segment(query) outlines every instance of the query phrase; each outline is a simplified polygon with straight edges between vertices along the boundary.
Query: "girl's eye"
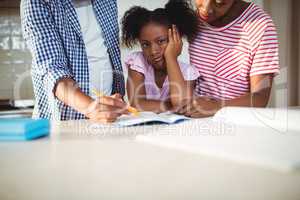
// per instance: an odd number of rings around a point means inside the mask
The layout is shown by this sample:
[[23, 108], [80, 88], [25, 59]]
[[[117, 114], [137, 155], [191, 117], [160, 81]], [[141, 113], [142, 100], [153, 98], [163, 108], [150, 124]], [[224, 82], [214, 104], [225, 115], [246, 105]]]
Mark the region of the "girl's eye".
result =
[[159, 45], [160, 44], [163, 44], [167, 42], [167, 39], [162, 39], [158, 40]]
[[142, 43], [141, 46], [142, 48], [146, 48], [149, 47], [149, 44], [145, 43]]

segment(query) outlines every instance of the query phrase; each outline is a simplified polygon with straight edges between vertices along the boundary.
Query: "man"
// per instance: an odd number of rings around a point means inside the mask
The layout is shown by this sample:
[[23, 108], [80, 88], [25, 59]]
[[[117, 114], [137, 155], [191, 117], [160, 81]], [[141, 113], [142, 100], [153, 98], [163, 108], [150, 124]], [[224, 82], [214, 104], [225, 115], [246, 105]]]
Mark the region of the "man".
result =
[[[28, 46], [32, 54], [32, 76], [36, 102], [36, 117], [63, 120], [79, 119], [88, 118], [93, 121], [108, 122], [114, 122], [119, 115], [126, 113], [126, 105], [121, 98], [124, 93], [124, 80], [120, 58], [118, 21], [117, 17], [117, 0], [22, 0], [21, 5], [21, 15], [23, 35]], [[93, 90], [102, 92], [106, 95], [99, 98], [95, 97], [91, 98]]]

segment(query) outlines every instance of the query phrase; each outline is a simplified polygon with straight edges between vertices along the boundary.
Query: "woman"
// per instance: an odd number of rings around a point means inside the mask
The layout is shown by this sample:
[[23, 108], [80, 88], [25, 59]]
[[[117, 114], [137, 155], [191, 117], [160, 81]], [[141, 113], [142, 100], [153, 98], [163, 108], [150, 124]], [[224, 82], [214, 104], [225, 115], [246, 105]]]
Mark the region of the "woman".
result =
[[191, 101], [187, 101], [176, 109], [177, 112], [192, 117], [205, 117], [213, 115], [220, 109], [225, 106], [242, 106], [265, 107], [268, 102], [274, 76], [279, 73], [278, 43], [276, 30], [271, 17], [267, 14], [259, 7], [253, 3], [249, 3], [241, 0], [195, 0], [200, 23], [198, 34], [195, 39], [190, 45], [189, 49], [191, 64], [195, 66], [199, 71], [201, 76], [196, 83], [196, 93], [198, 96]]

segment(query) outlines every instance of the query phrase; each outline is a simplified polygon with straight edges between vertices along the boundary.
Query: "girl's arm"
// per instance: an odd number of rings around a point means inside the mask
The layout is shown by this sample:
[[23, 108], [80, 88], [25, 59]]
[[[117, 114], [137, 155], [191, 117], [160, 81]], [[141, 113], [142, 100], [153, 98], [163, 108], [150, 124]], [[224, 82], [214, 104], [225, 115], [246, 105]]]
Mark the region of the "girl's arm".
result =
[[166, 62], [168, 77], [169, 81], [170, 93], [170, 100], [173, 106], [175, 107], [181, 104], [182, 101], [187, 99], [191, 99], [193, 94], [194, 81], [186, 81], [183, 76], [178, 63], [177, 59], [181, 52], [182, 48], [182, 40], [175, 26], [173, 24], [172, 29], [169, 29], [168, 36], [169, 40], [168, 45], [166, 49], [164, 54]]
[[144, 75], [134, 70], [130, 69], [130, 67], [128, 68], [128, 72], [127, 89], [128, 99], [131, 105], [136, 108], [140, 111], [150, 111], [158, 113], [164, 112], [170, 109], [171, 109], [171, 107], [170, 103], [157, 100], [150, 100], [146, 99], [146, 92], [144, 84]]

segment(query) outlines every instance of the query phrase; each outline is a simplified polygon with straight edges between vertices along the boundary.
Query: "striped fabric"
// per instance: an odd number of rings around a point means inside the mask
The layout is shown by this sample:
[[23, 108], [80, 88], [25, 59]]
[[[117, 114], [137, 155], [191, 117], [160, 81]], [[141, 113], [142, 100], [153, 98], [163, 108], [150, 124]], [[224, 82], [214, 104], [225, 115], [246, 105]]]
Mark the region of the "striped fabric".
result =
[[[21, 0], [21, 15], [23, 36], [32, 54], [32, 76], [36, 102], [36, 117], [57, 120], [63, 120], [80, 119], [85, 118], [82, 114], [77, 112], [72, 108], [60, 101], [54, 96], [53, 91], [58, 80], [66, 77], [74, 79], [78, 85], [85, 94], [89, 95], [89, 82], [88, 61], [80, 26], [76, 12], [71, 0]], [[93, 0], [93, 6], [96, 17], [100, 25], [103, 32], [105, 41], [112, 64], [114, 72], [113, 79], [113, 93], [117, 92], [124, 95], [125, 91], [120, 52], [119, 45], [119, 36], [118, 21], [117, 4], [116, 0]]]
[[226, 100], [233, 99], [241, 96], [250, 91], [250, 77], [263, 74], [272, 74], [277, 75], [279, 72], [278, 43], [276, 30], [274, 25], [270, 16], [259, 7], [253, 3], [243, 12], [243, 14], [231, 23], [221, 28], [213, 27], [201, 21], [199, 27], [199, 33], [194, 42], [190, 43], [189, 50], [191, 63], [199, 70], [201, 76], [197, 81], [195, 92], [199, 95], [209, 96], [217, 99]]

